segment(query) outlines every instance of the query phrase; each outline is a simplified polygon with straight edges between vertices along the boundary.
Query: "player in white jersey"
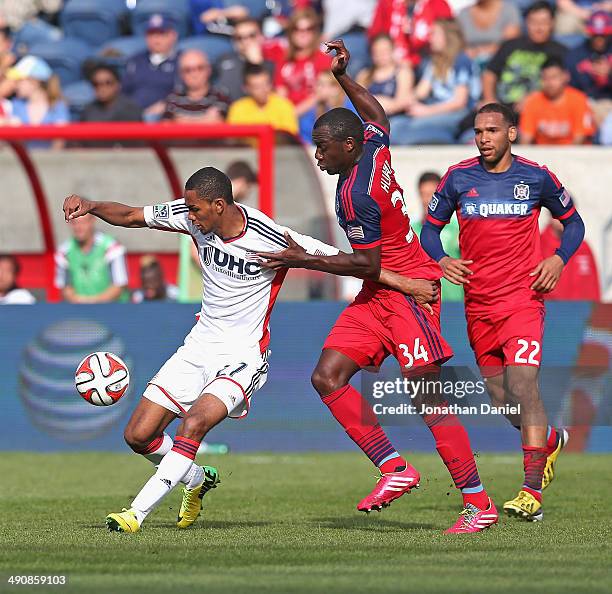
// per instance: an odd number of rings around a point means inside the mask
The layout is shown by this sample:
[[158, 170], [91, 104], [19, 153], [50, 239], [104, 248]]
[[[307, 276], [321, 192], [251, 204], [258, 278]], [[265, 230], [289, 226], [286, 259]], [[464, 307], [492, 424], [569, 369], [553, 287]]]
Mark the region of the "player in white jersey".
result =
[[[202, 495], [218, 483], [216, 469], [196, 466], [194, 459], [201, 441], [210, 429], [227, 417], [239, 417], [247, 414], [252, 394], [265, 383], [268, 369], [269, 317], [287, 270], [274, 271], [261, 267], [255, 253], [281, 250], [287, 247], [286, 232], [311, 254], [334, 255], [340, 253], [338, 249], [280, 226], [258, 210], [233, 203], [231, 181], [217, 169], [207, 166], [193, 174], [186, 184], [184, 198], [161, 204], [139, 208], [112, 202], [93, 202], [74, 195], [65, 200], [63, 208], [67, 222], [88, 212], [111, 224], [126, 227], [147, 227], [188, 233], [197, 245], [203, 276], [203, 300], [199, 318], [183, 344], [150, 381], [126, 428], [124, 436], [129, 446], [157, 465], [157, 471], [135, 498], [129, 510], [107, 516], [108, 529], [136, 533], [144, 519], [173, 487], [182, 482], [185, 486], [177, 523], [180, 528], [191, 526], [200, 513]], [[380, 279], [382, 283], [411, 294], [423, 303], [437, 299], [436, 286], [428, 281], [410, 280], [383, 269]], [[183, 417], [174, 441], [164, 430], [176, 416]]]

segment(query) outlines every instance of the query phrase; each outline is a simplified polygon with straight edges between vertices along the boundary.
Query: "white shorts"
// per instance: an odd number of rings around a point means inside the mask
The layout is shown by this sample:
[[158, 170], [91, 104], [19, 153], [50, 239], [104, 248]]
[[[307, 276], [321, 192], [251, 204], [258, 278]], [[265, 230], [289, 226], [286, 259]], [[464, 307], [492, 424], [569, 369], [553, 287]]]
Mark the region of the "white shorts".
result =
[[182, 417], [203, 393], [213, 394], [226, 405], [229, 417], [238, 418], [245, 416], [248, 412], [252, 395], [263, 386], [267, 379], [269, 351], [262, 353], [257, 349], [236, 352], [232, 354], [223, 353], [233, 347], [222, 345], [208, 345], [204, 347], [188, 336], [185, 342], [150, 381], [143, 396]]

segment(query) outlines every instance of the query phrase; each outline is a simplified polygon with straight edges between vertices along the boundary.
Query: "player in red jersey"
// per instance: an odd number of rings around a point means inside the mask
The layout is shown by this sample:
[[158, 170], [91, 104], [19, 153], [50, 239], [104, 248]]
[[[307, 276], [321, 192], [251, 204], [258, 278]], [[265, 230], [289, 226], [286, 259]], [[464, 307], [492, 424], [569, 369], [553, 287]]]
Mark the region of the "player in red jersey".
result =
[[[317, 120], [312, 134], [316, 149], [315, 157], [320, 168], [339, 178], [336, 194], [336, 215], [353, 248], [353, 253], [334, 256], [310, 256], [288, 237], [290, 248], [275, 254], [259, 254], [269, 260], [272, 267], [300, 267], [367, 279], [360, 293], [339, 317], [325, 342], [322, 354], [312, 376], [313, 385], [333, 415], [351, 438], [380, 470], [381, 476], [374, 490], [357, 505], [360, 511], [379, 510], [419, 484], [419, 474], [395, 449], [380, 426], [371, 406], [349, 382], [355, 373], [367, 366], [379, 366], [390, 353], [398, 360], [403, 374], [423, 378], [437, 377], [440, 365], [452, 357], [452, 351], [440, 333], [440, 304], [435, 302], [430, 311], [425, 311], [410, 297], [376, 283], [381, 267], [411, 278], [424, 279], [440, 284], [441, 269], [422, 249], [410, 225], [402, 190], [395, 180], [389, 148], [389, 123], [383, 108], [373, 96], [345, 73], [350, 56], [342, 41], [327, 43], [328, 51], [336, 50], [331, 70], [366, 124], [349, 109], [332, 109]], [[434, 436], [437, 449], [464, 498], [464, 511], [449, 533], [477, 532], [497, 522], [497, 512], [481, 484], [467, 434], [455, 415], [449, 413], [442, 398], [438, 396], [439, 413], [422, 415]]]
[[[538, 380], [545, 312], [542, 295], [554, 289], [568, 260], [578, 248], [584, 236], [584, 224], [573, 205], [571, 197], [553, 173], [536, 163], [512, 154], [511, 145], [516, 140], [517, 130], [511, 110], [499, 104], [487, 104], [479, 110], [474, 125], [476, 142], [480, 155], [451, 167], [441, 181], [430, 203], [428, 217], [421, 235], [422, 246], [441, 266], [447, 279], [465, 287], [465, 304], [469, 339], [494, 405], [520, 404], [520, 416], [509, 416], [509, 420], [522, 432], [525, 479], [517, 497], [503, 505], [506, 514], [534, 521], [543, 519], [541, 491], [554, 477], [554, 463], [567, 439], [567, 432], [549, 426], [539, 392]], [[539, 212], [544, 205], [564, 226], [561, 244], [552, 257], [542, 258], [538, 225]], [[455, 211], [459, 219], [461, 259], [453, 259], [444, 252], [439, 233]]]

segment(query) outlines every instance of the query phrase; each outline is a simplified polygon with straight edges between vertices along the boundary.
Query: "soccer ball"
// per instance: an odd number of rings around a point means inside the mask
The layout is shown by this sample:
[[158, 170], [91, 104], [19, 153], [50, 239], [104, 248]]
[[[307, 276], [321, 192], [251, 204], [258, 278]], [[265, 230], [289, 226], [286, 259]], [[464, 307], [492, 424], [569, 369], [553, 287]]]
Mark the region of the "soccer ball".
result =
[[108, 406], [114, 404], [124, 395], [128, 388], [130, 379], [128, 368], [121, 358], [110, 352], [96, 352], [85, 357], [79, 364], [75, 373], [75, 381], [76, 389], [83, 398], [90, 403], [97, 406]]

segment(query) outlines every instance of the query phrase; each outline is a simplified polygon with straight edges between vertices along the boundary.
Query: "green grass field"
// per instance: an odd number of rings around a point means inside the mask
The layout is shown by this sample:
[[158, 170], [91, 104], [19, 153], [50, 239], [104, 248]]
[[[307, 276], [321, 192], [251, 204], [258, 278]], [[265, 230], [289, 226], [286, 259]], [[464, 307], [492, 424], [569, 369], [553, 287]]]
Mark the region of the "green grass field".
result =
[[[546, 493], [545, 522], [536, 525], [503, 518], [500, 525], [475, 536], [448, 537], [441, 533], [457, 518], [460, 500], [438, 458], [432, 455], [415, 455], [410, 458], [423, 476], [421, 489], [395, 502], [390, 509], [365, 516], [355, 510], [356, 503], [374, 485], [373, 468], [359, 454], [257, 455], [232, 455], [206, 458], [206, 463], [219, 466], [223, 483], [205, 497], [205, 514], [192, 529], [180, 531], [174, 526], [180, 495], [177, 489], [147, 521], [139, 534], [131, 535], [106, 532], [104, 516], [127, 505], [151, 472], [151, 466], [137, 456], [114, 454], [3, 454], [0, 459], [0, 498], [2, 505], [0, 528], [0, 591], [29, 592], [127, 593], [188, 592], [326, 592], [513, 593], [612, 592], [610, 577], [611, 522], [609, 512], [611, 455], [561, 456], [557, 479]], [[522, 474], [519, 455], [482, 455], [478, 458], [481, 474], [499, 506], [516, 491]], [[68, 576], [68, 586], [42, 587], [8, 586], [7, 577], [16, 574], [44, 575], [59, 574]]]

